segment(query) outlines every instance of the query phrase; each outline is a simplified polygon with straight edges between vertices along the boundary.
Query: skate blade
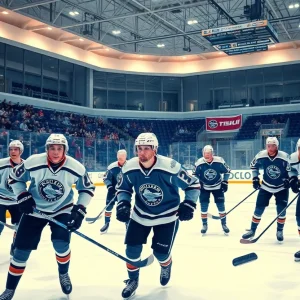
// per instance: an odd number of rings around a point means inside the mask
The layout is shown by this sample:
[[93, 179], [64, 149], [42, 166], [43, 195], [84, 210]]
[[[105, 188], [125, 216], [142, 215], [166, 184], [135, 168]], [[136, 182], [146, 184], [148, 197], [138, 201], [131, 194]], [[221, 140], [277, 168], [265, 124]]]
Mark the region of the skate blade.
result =
[[127, 297], [128, 298], [123, 298], [123, 300], [128, 300], [134, 297], [136, 292], [137, 291], [134, 291], [131, 296]]
[[229, 236], [229, 233], [224, 232], [225, 237], [226, 236]]
[[206, 237], [207, 233], [201, 233], [203, 238], [205, 235]]
[[283, 244], [283, 241], [278, 241], [277, 240], [278, 244]]
[[108, 230], [108, 229], [102, 232], [100, 231], [101, 236], [102, 234], [106, 234]]

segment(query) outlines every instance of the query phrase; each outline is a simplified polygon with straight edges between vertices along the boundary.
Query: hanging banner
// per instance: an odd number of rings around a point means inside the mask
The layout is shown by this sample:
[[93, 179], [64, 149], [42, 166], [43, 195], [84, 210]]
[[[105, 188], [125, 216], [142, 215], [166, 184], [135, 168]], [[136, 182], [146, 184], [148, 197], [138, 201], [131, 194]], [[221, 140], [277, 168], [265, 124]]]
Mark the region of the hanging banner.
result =
[[206, 131], [222, 132], [229, 131], [236, 131], [240, 129], [242, 125], [242, 115], [238, 115], [236, 116], [216, 117], [207, 117], [206, 120]]

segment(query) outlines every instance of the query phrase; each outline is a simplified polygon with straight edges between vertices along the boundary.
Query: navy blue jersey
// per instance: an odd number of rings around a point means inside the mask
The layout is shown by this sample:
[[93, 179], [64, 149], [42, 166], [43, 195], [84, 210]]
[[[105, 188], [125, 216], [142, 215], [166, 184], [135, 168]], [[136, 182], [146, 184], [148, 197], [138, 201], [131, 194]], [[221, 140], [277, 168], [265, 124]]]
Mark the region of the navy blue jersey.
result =
[[[194, 166], [193, 173], [202, 183], [205, 190], [217, 190], [221, 188], [221, 183], [224, 179], [224, 181], [228, 181], [231, 170], [222, 157], [214, 156], [212, 162], [207, 162], [203, 157], [197, 160]], [[223, 178], [222, 176], [223, 173]]]
[[262, 184], [261, 188], [271, 193], [275, 193], [284, 189], [283, 180], [289, 178], [289, 173], [291, 170], [289, 160], [289, 155], [282, 151], [278, 151], [277, 155], [271, 158], [268, 154], [266, 149], [257, 154], [253, 160], [250, 165], [252, 172], [253, 177], [257, 177], [259, 174], [259, 169], [262, 169], [264, 172], [263, 177]]
[[115, 192], [116, 191], [115, 188], [117, 184], [118, 180], [118, 176], [121, 171], [122, 166], [119, 165], [118, 161], [111, 163], [108, 167], [106, 172], [103, 178], [103, 180], [108, 190], [111, 189]]
[[135, 192], [135, 203], [131, 218], [142, 225], [148, 226], [152, 226], [174, 222], [177, 218], [176, 214], [180, 203], [179, 187], [185, 191], [185, 200], [190, 200], [196, 203], [200, 193], [200, 189], [199, 180], [195, 177], [188, 174], [177, 161], [157, 154], [157, 160], [153, 167], [149, 170], [145, 170], [140, 166], [138, 157], [130, 159], [123, 167], [119, 177], [119, 181], [117, 187], [117, 192], [118, 202], [123, 200], [130, 201], [134, 190]]

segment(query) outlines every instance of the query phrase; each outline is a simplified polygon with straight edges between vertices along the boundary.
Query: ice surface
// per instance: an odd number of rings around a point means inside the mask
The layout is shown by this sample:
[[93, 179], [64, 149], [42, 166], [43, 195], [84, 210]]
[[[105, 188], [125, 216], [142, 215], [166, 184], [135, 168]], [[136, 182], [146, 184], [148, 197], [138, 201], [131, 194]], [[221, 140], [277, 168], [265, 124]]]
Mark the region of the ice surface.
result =
[[[284, 234], [285, 239], [282, 245], [278, 244], [276, 238], [276, 222], [255, 245], [243, 245], [239, 243], [241, 236], [250, 225], [251, 219], [254, 209], [256, 194], [254, 195], [229, 214], [227, 224], [231, 231], [229, 237], [223, 234], [219, 220], [209, 219], [207, 235], [203, 237], [200, 233], [201, 225], [199, 204], [194, 219], [188, 222], [182, 222], [173, 248], [173, 266], [171, 279], [167, 287], [161, 287], [159, 281], [160, 267], [156, 260], [152, 265], [141, 270], [140, 277], [140, 282], [136, 295], [133, 299], [154, 300], [220, 300], [282, 300], [300, 299], [300, 263], [295, 263], [293, 257], [294, 253], [300, 249], [300, 240], [295, 219], [295, 203], [288, 209], [287, 218]], [[123, 280], [127, 279], [126, 267], [124, 262], [80, 237], [73, 235], [71, 244], [72, 254], [70, 273], [73, 285], [72, 300], [109, 300], [122, 299], [121, 292], [124, 287]], [[55, 256], [50, 239], [50, 230], [47, 226], [44, 231], [37, 251], [33, 251], [14, 298], [16, 300], [57, 300], [68, 299], [61, 291], [58, 279]], [[82, 232], [119, 253], [125, 255], [124, 235], [125, 231], [125, 225], [115, 220], [115, 209], [108, 233], [104, 235], [99, 235], [99, 230], [104, 223], [104, 218], [91, 225], [85, 222], [81, 228]], [[4, 291], [9, 261], [9, 252], [12, 236], [12, 230], [5, 228], [0, 238], [0, 289]], [[231, 184], [226, 195], [226, 210], [230, 209], [252, 191], [252, 186], [245, 184]], [[105, 200], [106, 191], [105, 187], [97, 187], [97, 192], [88, 209], [88, 216], [96, 216], [105, 205]], [[257, 235], [267, 226], [276, 215], [276, 211], [273, 198], [269, 207], [267, 208], [257, 231]], [[247, 264], [236, 267], [232, 267], [232, 259], [254, 251], [258, 256], [258, 260]], [[148, 245], [144, 246], [143, 258], [151, 253], [151, 233], [148, 240]], [[216, 205], [211, 201], [209, 212], [217, 215]], [[295, 196], [290, 192], [290, 200]]]

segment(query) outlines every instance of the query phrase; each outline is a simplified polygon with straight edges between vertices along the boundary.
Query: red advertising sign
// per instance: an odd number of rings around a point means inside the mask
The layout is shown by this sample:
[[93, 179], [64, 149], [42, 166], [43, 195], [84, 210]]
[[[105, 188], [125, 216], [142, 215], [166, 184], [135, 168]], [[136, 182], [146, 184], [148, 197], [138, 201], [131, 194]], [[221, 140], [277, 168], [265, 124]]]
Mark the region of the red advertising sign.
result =
[[238, 115], [236, 116], [216, 117], [207, 117], [206, 120], [206, 131], [222, 132], [227, 131], [235, 131], [240, 129], [242, 124], [242, 115]]

